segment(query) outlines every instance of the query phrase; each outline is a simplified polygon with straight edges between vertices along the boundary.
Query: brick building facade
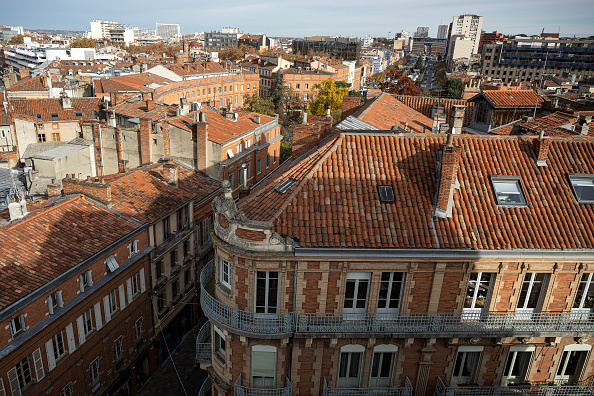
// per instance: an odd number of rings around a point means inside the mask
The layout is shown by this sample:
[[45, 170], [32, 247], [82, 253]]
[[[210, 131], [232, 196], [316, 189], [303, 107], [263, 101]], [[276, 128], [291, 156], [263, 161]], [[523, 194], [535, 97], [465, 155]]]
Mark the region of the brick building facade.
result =
[[198, 333], [197, 358], [210, 374], [201, 394], [258, 394], [264, 387], [275, 394], [320, 395], [431, 395], [470, 395], [527, 393], [584, 394], [592, 392], [593, 360], [591, 350], [593, 274], [592, 204], [580, 187], [581, 180], [594, 180], [591, 143], [574, 139], [418, 134], [358, 130], [333, 135], [315, 150], [235, 204], [227, 184], [223, 195], [213, 201], [215, 259], [201, 274], [201, 303], [210, 322]]

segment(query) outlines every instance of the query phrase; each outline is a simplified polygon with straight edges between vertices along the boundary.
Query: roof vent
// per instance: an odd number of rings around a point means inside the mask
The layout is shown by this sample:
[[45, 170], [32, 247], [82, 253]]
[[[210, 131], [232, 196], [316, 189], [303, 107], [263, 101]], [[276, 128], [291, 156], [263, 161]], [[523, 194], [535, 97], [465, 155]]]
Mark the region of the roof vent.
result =
[[294, 179], [288, 178], [288, 179], [281, 183], [276, 189], [279, 193], [283, 194], [287, 192], [289, 188], [291, 188], [296, 183]]

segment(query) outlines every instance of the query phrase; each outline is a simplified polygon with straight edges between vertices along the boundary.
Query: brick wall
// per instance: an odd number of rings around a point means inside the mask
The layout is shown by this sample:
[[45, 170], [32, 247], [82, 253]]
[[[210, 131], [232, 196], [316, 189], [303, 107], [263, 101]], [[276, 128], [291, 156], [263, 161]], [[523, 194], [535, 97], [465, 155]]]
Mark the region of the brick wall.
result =
[[408, 307], [411, 312], [427, 312], [428, 306], [429, 306], [430, 292], [432, 286], [433, 276], [433, 272], [415, 272], [412, 276], [415, 283], [415, 287], [411, 291], [411, 295], [412, 299]]
[[461, 157], [462, 149], [461, 147], [445, 147], [443, 151], [439, 183], [439, 187], [436, 208], [446, 211], [448, 205], [452, 183], [456, 180], [459, 162]]
[[247, 298], [249, 290], [248, 282], [249, 282], [248, 270], [245, 267], [245, 261], [242, 257], [238, 259], [239, 264], [236, 268], [237, 280], [236, 282], [237, 298], [236, 297], [237, 308], [241, 310], [247, 310], [248, 306], [248, 302]]
[[142, 118], [140, 120], [139, 142], [140, 144], [140, 153], [141, 165], [150, 164], [152, 156], [151, 149], [152, 141], [151, 143], [152, 122], [150, 119]]
[[321, 129], [320, 130], [320, 139], [327, 137], [330, 133], [332, 129], [332, 125], [333, 119], [331, 116], [308, 115], [308, 122], [315, 125], [319, 125]]
[[208, 124], [205, 122], [197, 122], [192, 124], [192, 140], [194, 145], [195, 151], [194, 149], [195, 154], [194, 155], [196, 163], [196, 169], [201, 172], [206, 173], [207, 167], [207, 160], [208, 128]]
[[500, 286], [496, 297], [497, 299], [495, 306], [495, 311], [504, 312], [508, 311], [512, 309], [512, 299], [516, 291], [514, 288], [515, 283], [519, 281], [520, 274], [512, 272], [504, 272], [497, 275], [501, 277]]
[[169, 124], [165, 122], [163, 122], [161, 126], [161, 132], [163, 140], [163, 145], [164, 155], [166, 156], [170, 156], [171, 154], [170, 142], [169, 129]]
[[242, 229], [244, 228], [237, 228], [235, 233], [239, 238], [255, 241], [264, 241], [266, 237], [266, 235], [261, 231]]
[[308, 313], [318, 311], [319, 308], [318, 297], [320, 294], [320, 290], [319, 281], [321, 280], [322, 276], [321, 272], [304, 272], [304, 278], [305, 284], [302, 292], [305, 297], [303, 304], [300, 311]]
[[547, 310], [553, 312], [562, 312], [570, 308], [573, 301], [573, 297], [570, 302], [568, 297], [572, 297], [572, 283], [581, 278], [580, 275], [573, 273], [560, 273], [555, 276], [555, 282], [551, 294], [550, 302]]
[[343, 120], [357, 111], [361, 106], [361, 98], [357, 96], [343, 96], [342, 109], [341, 107], [342, 112], [341, 119]]
[[293, 127], [293, 141], [292, 156], [294, 160], [300, 157], [304, 154], [318, 145], [320, 140], [321, 128], [319, 125], [309, 124], [295, 124]]
[[64, 178], [62, 181], [63, 191], [64, 195], [76, 194], [81, 193], [97, 200], [105, 204], [111, 203], [111, 185], [102, 182], [98, 179], [92, 180], [90, 178], [87, 180], [79, 180], [72, 177], [70, 178]]
[[455, 312], [457, 309], [457, 297], [463, 292], [460, 287], [460, 283], [464, 276], [464, 272], [454, 272], [450, 270], [445, 272], [442, 286], [441, 291], [438, 312]]

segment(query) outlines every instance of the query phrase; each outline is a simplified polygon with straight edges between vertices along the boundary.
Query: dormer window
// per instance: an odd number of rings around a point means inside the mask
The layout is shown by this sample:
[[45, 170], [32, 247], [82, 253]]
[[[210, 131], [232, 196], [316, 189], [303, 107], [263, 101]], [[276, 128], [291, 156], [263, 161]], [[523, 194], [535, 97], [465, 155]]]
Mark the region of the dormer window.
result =
[[394, 198], [393, 187], [391, 186], [378, 186], [378, 190], [381, 202], [386, 203], [394, 202]]
[[571, 183], [572, 188], [576, 198], [580, 204], [594, 204], [594, 175], [590, 174], [569, 174], [568, 176]]
[[520, 177], [516, 176], [491, 176], [491, 180], [497, 201], [497, 204], [503, 206], [526, 206], [527, 204], [524, 192], [521, 185]]

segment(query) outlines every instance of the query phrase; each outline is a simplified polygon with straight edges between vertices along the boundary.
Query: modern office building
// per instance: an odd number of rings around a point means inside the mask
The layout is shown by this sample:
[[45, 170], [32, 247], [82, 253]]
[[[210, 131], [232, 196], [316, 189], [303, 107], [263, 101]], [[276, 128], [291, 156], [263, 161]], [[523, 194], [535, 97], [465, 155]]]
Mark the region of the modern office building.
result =
[[437, 38], [440, 39], [447, 39], [448, 32], [449, 26], [447, 25], [439, 25], [438, 28]]
[[22, 26], [0, 26], [0, 41], [9, 41], [11, 38], [20, 34], [22, 35], [23, 34], [23, 30]]
[[414, 35], [414, 37], [429, 37], [429, 27], [425, 27], [419, 26], [421, 27], [417, 27], [417, 29]]
[[484, 46], [481, 74], [485, 76], [500, 79], [504, 82], [538, 80], [543, 74], [561, 76], [575, 74], [578, 80], [594, 77], [594, 40], [570, 38], [550, 39], [538, 38], [540, 39], [515, 39], [508, 42], [497, 42]]
[[176, 37], [180, 35], [180, 24], [172, 24], [160, 23], [156, 22], [156, 35], [168, 41], [171, 38]]
[[239, 29], [233, 28], [224, 28], [219, 32], [212, 31], [212, 32], [204, 32], [204, 42], [206, 48], [215, 48], [238, 47], [238, 38], [243, 35], [239, 31]]
[[323, 36], [314, 36], [310, 37], [306, 37], [301, 40], [294, 40], [292, 46], [294, 53], [298, 53], [306, 55], [311, 51], [314, 52], [321, 52], [348, 61], [359, 60], [361, 48], [361, 43], [360, 39], [351, 37]]

